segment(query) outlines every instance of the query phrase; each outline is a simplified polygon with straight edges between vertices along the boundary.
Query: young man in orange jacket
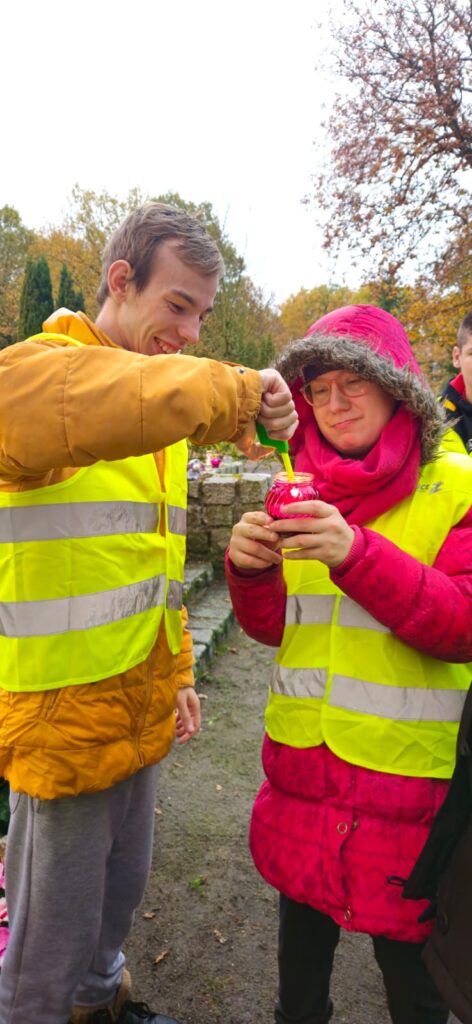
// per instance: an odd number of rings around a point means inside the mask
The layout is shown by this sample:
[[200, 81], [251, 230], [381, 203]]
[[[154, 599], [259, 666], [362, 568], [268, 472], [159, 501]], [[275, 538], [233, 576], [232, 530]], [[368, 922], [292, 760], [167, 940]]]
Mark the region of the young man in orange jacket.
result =
[[45, 333], [2, 351], [0, 360], [0, 549], [2, 589], [0, 611], [0, 771], [11, 783], [11, 812], [7, 860], [7, 894], [12, 933], [0, 976], [0, 1024], [139, 1024], [176, 1024], [175, 1020], [129, 998], [129, 979], [121, 949], [144, 891], [151, 859], [157, 765], [177, 736], [183, 743], [200, 728], [199, 702], [193, 687], [191, 640], [182, 603], [185, 518], [186, 438], [205, 443], [230, 440], [250, 443], [256, 417], [273, 437], [289, 438], [298, 422], [288, 387], [274, 369], [258, 371], [179, 354], [198, 340], [201, 323], [211, 312], [222, 264], [218, 248], [192, 216], [161, 204], [148, 204], [126, 218], [105, 251], [99, 294], [100, 311], [94, 323], [84, 315], [61, 310], [45, 323]]

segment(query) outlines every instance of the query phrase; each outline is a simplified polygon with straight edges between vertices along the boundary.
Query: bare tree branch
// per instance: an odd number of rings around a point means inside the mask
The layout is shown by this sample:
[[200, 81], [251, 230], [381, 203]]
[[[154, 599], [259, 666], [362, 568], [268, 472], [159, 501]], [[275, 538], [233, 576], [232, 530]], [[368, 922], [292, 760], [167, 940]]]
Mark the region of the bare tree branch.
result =
[[327, 162], [316, 180], [316, 203], [328, 214], [324, 245], [334, 251], [342, 244], [358, 254], [369, 251], [378, 268], [394, 262], [399, 266], [411, 259], [425, 260], [421, 242], [428, 244], [434, 258], [438, 259], [447, 233], [463, 232], [467, 223], [472, 223], [472, 196], [463, 179], [464, 172], [472, 172], [472, 28], [472, 0], [381, 0], [361, 10], [355, 0], [345, 0], [342, 19], [332, 26], [334, 48], [333, 59], [338, 75], [349, 83], [349, 95], [336, 97], [326, 128], [331, 147]]

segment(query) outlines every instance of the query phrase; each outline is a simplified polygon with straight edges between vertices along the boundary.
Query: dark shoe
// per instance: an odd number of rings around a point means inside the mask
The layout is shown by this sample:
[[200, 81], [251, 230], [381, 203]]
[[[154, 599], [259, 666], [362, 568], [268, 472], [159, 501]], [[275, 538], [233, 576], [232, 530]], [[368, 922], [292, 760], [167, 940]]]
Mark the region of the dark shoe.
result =
[[[328, 1024], [332, 1017], [334, 1009], [332, 1000], [329, 998], [322, 1016], [316, 1015], [316, 1024]], [[275, 1009], [275, 1024], [285, 1024], [287, 1018], [281, 1009], [278, 1003]], [[315, 1018], [311, 1016], [310, 1020], [315, 1024]]]
[[[101, 1008], [91, 1012], [86, 1019], [86, 1024], [144, 1024], [176, 1024], [180, 1024], [177, 1020], [164, 1015], [156, 1014], [150, 1009], [147, 1003], [127, 1000], [121, 1005], [121, 1011], [117, 1017], [112, 1008]], [[72, 1019], [68, 1024], [73, 1024]]]
[[116, 1024], [139, 1024], [139, 1022], [147, 1022], [147, 1024], [180, 1024], [177, 1020], [161, 1014], [154, 1014], [146, 1003], [127, 1000], [123, 1006], [120, 1015], [117, 1020]]

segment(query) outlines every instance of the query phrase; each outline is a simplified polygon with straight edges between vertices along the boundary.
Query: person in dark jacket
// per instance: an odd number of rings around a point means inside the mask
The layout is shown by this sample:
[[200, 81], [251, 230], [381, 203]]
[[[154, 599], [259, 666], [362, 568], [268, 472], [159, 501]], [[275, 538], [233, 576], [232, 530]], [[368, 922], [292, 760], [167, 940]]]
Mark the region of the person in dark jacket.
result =
[[464, 706], [458, 737], [456, 766], [447, 796], [434, 821], [430, 835], [404, 888], [403, 897], [410, 899], [431, 899], [430, 908], [423, 916], [435, 916], [435, 926], [425, 946], [423, 957], [438, 990], [457, 1017], [465, 1024], [472, 1024], [472, 981], [471, 958], [472, 936], [472, 685]]
[[459, 328], [456, 345], [453, 350], [453, 365], [460, 371], [455, 378], [451, 379], [446, 386], [441, 396], [441, 403], [445, 411], [446, 416], [457, 437], [457, 450], [465, 449], [468, 454], [472, 456], [472, 310], [464, 318]]

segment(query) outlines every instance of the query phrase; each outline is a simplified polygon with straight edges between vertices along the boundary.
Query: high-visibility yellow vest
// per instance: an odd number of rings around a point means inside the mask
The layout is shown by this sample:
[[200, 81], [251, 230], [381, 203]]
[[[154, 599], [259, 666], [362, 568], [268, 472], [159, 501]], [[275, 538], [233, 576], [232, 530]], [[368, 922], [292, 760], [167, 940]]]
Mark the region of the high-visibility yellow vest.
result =
[[[472, 678], [472, 665], [446, 663], [408, 646], [331, 581], [327, 567], [317, 560], [284, 561], [287, 590], [286, 618], [282, 643], [276, 658], [266, 713], [266, 729], [271, 739], [300, 748], [325, 744], [342, 759], [367, 768], [404, 775], [449, 778], [455, 763], [455, 741], [463, 704]], [[366, 525], [387, 538], [421, 562], [431, 566], [451, 528], [462, 519], [472, 504], [472, 464], [466, 456], [443, 453], [438, 460], [422, 468], [415, 493], [381, 516]]]
[[472, 449], [468, 453], [466, 447], [459, 434], [451, 427], [444, 434], [441, 440], [441, 448], [444, 450], [467, 455], [472, 458]]
[[[153, 454], [110, 462], [102, 461], [78, 470], [71, 477], [56, 484], [20, 492], [0, 492], [0, 687], [10, 691], [43, 690], [97, 681], [126, 670], [143, 661], [153, 647], [163, 615], [170, 651], [179, 653], [182, 636], [182, 604], [186, 535], [187, 478], [187, 445], [185, 439], [166, 448], [164, 482], [162, 488]], [[41, 335], [33, 340], [53, 339], [59, 344], [74, 343], [73, 339], [56, 335]], [[165, 535], [159, 529], [164, 523]]]

